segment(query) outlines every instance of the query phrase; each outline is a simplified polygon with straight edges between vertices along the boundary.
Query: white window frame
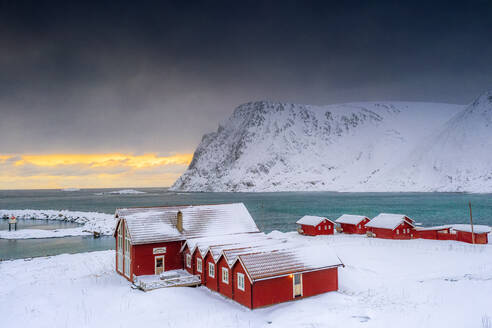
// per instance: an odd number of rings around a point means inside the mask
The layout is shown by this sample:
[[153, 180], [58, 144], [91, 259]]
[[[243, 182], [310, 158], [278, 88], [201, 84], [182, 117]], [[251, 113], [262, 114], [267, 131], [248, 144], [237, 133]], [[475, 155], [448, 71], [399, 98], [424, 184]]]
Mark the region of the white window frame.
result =
[[186, 266], [189, 268], [191, 268], [191, 254], [186, 254]]
[[214, 278], [215, 278], [215, 264], [211, 262], [208, 262], [208, 273], [209, 277]]
[[318, 226], [318, 230], [321, 231], [321, 226]]
[[123, 221], [121, 221], [118, 227], [118, 241], [117, 239], [118, 246], [117, 253], [118, 267], [118, 271], [121, 273], [123, 273], [123, 249], [124, 247], [123, 242], [122, 229]]
[[399, 235], [399, 229], [396, 229], [396, 234]]
[[245, 278], [243, 273], [237, 273], [237, 288], [242, 291], [245, 291]]
[[202, 273], [202, 260], [201, 258], [197, 258], [197, 268], [196, 266], [197, 272]]
[[129, 278], [130, 278], [131, 264], [131, 244], [130, 235], [129, 235], [127, 226], [125, 226], [125, 230], [124, 249], [124, 261], [125, 259], [124, 268], [124, 275]]
[[229, 284], [229, 272], [228, 268], [224, 267], [222, 267], [222, 282], [226, 284]]
[[328, 226], [325, 225], [324, 229], [325, 228], [326, 231], [328, 227]]

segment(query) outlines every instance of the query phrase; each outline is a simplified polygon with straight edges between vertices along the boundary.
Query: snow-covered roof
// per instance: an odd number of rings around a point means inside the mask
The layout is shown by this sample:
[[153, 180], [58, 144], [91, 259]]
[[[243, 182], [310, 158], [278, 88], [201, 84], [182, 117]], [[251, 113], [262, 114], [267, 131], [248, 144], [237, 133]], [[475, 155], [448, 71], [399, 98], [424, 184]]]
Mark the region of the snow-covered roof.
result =
[[250, 244], [261, 240], [267, 239], [266, 235], [262, 232], [253, 232], [249, 233], [226, 235], [216, 236], [196, 238], [187, 239], [182, 248], [183, 251], [186, 246], [190, 249], [190, 253], [193, 253], [197, 248], [203, 258], [211, 247], [238, 247], [235, 245], [240, 245], [246, 243]]
[[239, 255], [239, 260], [244, 267], [252, 281], [266, 279], [289, 274], [318, 270], [331, 267], [335, 267], [343, 265], [332, 249], [327, 246], [317, 246], [288, 248], [276, 251], [251, 253]]
[[440, 226], [422, 227], [415, 227], [414, 229], [417, 231], [426, 231], [439, 230], [443, 230], [452, 228], [452, 226], [450, 225], [442, 225]]
[[306, 215], [297, 221], [296, 224], [312, 226], [316, 226], [325, 220], [326, 220], [333, 223], [332, 221], [325, 217], [314, 216]]
[[[481, 225], [475, 225], [474, 223], [473, 228], [474, 233], [482, 234], [483, 233], [489, 233], [491, 232], [491, 228], [489, 226]], [[452, 229], [458, 231], [471, 232], [471, 225], [467, 224], [454, 224], [452, 227]]]
[[232, 267], [237, 259], [239, 255], [249, 254], [253, 253], [277, 251], [290, 248], [301, 247], [304, 245], [300, 242], [289, 242], [285, 239], [268, 238], [268, 239], [262, 241], [255, 244], [247, 244], [237, 245], [233, 247], [228, 247], [223, 249], [221, 254], [226, 260], [229, 266]]
[[[184, 240], [189, 238], [206, 237], [254, 232], [258, 232], [259, 230], [250, 214], [243, 203], [233, 203], [231, 204], [205, 205], [187, 206], [153, 207], [125, 208], [116, 210], [116, 215], [120, 218], [125, 219], [129, 230], [132, 244], [141, 244], [171, 241]], [[176, 227], [178, 212], [182, 212], [183, 229], [181, 233]]]
[[413, 227], [413, 221], [405, 215], [401, 214], [397, 214], [381, 213], [368, 222], [365, 226], [367, 227], [380, 228], [389, 229], [393, 230], [405, 221]]
[[334, 221], [338, 223], [357, 225], [358, 224], [365, 219], [369, 219], [369, 218], [365, 216], [357, 215], [344, 214]]

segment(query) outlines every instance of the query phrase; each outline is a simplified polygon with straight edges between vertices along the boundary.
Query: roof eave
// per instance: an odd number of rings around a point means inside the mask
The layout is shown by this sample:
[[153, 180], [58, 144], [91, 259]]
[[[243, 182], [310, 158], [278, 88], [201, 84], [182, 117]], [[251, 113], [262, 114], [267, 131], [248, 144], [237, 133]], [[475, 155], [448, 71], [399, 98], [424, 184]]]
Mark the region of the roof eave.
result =
[[312, 272], [319, 271], [332, 268], [337, 268], [341, 266], [344, 267], [344, 263], [342, 263], [334, 265], [328, 266], [313, 269], [305, 270], [293, 271], [286, 273], [264, 277], [256, 279], [253, 279], [253, 282], [261, 281], [266, 280], [282, 277], [291, 275], [292, 274], [299, 274]]

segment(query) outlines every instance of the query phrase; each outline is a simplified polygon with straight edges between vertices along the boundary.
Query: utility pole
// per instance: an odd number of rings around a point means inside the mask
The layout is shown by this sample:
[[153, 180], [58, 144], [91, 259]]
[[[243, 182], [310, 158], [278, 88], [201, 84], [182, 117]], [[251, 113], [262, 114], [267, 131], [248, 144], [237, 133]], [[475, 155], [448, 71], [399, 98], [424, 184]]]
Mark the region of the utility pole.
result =
[[475, 244], [475, 240], [473, 224], [472, 217], [472, 210], [471, 201], [469, 201], [469, 205], [470, 219], [471, 230], [472, 238], [472, 244]]

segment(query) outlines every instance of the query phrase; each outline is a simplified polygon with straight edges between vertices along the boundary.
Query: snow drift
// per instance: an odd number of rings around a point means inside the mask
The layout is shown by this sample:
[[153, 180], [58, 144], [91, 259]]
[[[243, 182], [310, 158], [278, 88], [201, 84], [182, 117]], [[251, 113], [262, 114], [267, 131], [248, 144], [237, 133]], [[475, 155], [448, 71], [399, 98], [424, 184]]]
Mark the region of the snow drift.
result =
[[341, 191], [447, 191], [492, 192], [492, 153], [486, 151], [492, 147], [492, 92], [487, 92], [468, 106], [431, 103], [405, 102], [373, 102], [318, 106], [301, 105], [262, 101], [249, 103], [237, 107], [231, 117], [214, 132], [204, 135], [187, 170], [172, 186], [170, 190], [183, 191], [303, 191], [318, 190]]

